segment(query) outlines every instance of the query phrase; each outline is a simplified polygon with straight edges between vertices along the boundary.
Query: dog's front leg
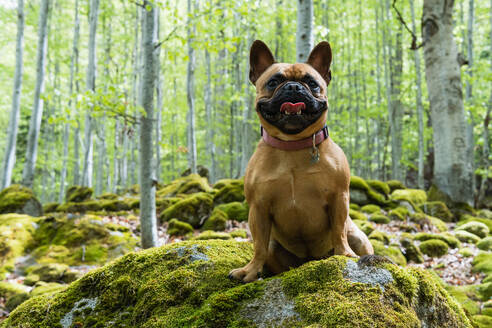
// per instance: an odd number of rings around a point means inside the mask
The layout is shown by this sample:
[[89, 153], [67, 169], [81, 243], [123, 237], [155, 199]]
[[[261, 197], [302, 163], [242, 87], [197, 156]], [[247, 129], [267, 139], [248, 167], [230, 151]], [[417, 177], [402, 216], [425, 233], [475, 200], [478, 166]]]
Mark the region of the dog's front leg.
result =
[[347, 232], [347, 223], [349, 204], [349, 194], [347, 190], [336, 195], [336, 199], [332, 218], [334, 222], [332, 233], [332, 239], [334, 250], [334, 255], [341, 255], [353, 257], [357, 257], [353, 250], [349, 247]]
[[229, 273], [229, 277], [246, 282], [251, 282], [258, 279], [268, 255], [268, 250], [271, 227], [271, 221], [267, 210], [262, 210], [257, 207], [259, 206], [251, 205], [249, 213], [248, 222], [253, 239], [254, 255], [250, 262], [242, 268], [234, 269]]

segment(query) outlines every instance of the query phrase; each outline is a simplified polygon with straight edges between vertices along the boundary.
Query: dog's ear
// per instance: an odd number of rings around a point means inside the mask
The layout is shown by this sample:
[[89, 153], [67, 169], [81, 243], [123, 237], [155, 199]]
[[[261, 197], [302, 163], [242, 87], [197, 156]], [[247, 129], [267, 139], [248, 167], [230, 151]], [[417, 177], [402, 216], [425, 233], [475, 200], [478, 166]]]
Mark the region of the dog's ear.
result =
[[331, 72], [330, 67], [332, 59], [332, 53], [331, 48], [329, 43], [325, 41], [322, 41], [312, 50], [308, 58], [307, 63], [313, 67], [321, 75], [328, 85], [331, 80]]
[[266, 44], [260, 40], [256, 40], [252, 44], [250, 52], [250, 71], [249, 76], [251, 83], [255, 84], [257, 80], [265, 70], [273, 64], [275, 60], [270, 50]]

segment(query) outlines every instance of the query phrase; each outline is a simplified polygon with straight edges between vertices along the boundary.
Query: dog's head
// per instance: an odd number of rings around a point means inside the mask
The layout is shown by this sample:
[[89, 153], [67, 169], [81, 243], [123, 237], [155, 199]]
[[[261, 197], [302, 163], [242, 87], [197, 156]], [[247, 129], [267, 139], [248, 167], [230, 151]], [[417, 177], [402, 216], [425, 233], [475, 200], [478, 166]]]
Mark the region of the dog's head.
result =
[[331, 79], [330, 67], [332, 55], [329, 43], [324, 41], [319, 43], [311, 52], [306, 63], [289, 64], [285, 63], [276, 63], [271, 51], [262, 41], [256, 40], [252, 45], [250, 53], [250, 80], [256, 87], [256, 110], [262, 125], [270, 135], [283, 140], [296, 140], [308, 137], [322, 128], [326, 120], [327, 106], [326, 89]]

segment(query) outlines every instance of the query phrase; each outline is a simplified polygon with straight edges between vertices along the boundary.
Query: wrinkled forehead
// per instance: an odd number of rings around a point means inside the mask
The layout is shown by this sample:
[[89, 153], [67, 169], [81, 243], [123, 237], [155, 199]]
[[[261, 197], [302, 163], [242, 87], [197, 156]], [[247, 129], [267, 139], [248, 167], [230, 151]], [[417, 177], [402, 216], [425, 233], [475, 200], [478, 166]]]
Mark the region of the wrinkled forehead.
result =
[[265, 84], [269, 78], [278, 73], [280, 73], [285, 76], [289, 80], [302, 80], [306, 75], [310, 75], [318, 81], [323, 81], [322, 77], [319, 74], [313, 67], [307, 64], [303, 63], [290, 64], [284, 63], [275, 63], [268, 68], [261, 76], [258, 80], [256, 84], [261, 85]]

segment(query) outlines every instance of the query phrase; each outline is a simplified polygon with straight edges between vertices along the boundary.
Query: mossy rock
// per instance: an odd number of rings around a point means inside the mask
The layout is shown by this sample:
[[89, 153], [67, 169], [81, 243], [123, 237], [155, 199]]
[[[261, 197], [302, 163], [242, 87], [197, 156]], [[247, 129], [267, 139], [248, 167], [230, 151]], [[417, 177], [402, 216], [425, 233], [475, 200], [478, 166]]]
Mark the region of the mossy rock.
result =
[[440, 257], [448, 253], [449, 248], [447, 244], [443, 241], [435, 239], [430, 239], [432, 240], [427, 240], [422, 242], [419, 246], [420, 249], [422, 253], [427, 255], [431, 257]]
[[387, 202], [384, 195], [378, 192], [371, 188], [365, 180], [360, 177], [356, 176], [351, 176], [350, 181], [350, 202], [355, 203], [362, 206], [373, 203], [378, 205], [383, 206], [387, 204]]
[[491, 251], [492, 249], [492, 236], [487, 236], [479, 241], [477, 244], [477, 248], [484, 251]]
[[222, 211], [227, 215], [227, 219], [230, 220], [240, 221], [240, 222], [244, 221], [248, 221], [249, 207], [247, 203], [245, 202], [233, 202], [229, 203], [223, 204], [217, 206], [216, 209], [218, 209]]
[[470, 315], [474, 315], [480, 313], [480, 306], [479, 297], [478, 293], [476, 289], [473, 285], [469, 286], [458, 286], [446, 285], [445, 288], [449, 294], [453, 296], [458, 302], [466, 311]]
[[243, 284], [227, 279], [229, 270], [245, 265], [252, 256], [252, 244], [232, 241], [194, 241], [183, 242], [130, 254], [104, 267], [92, 271], [58, 293], [32, 298], [14, 310], [2, 325], [6, 327], [70, 327], [76, 324], [80, 326], [105, 327], [109, 321], [115, 327], [129, 326], [142, 327], [263, 327], [271, 326], [290, 327], [421, 327], [472, 327], [462, 309], [429, 273], [416, 268], [402, 269], [387, 263], [373, 265], [362, 262], [358, 264], [349, 258], [335, 256], [325, 260], [309, 262], [300, 267], [274, 277], [247, 284]]
[[89, 201], [77, 202], [69, 202], [62, 204], [57, 207], [56, 212], [73, 213], [85, 213], [89, 211], [98, 211], [102, 210], [101, 201], [93, 200], [87, 200]]
[[425, 262], [421, 251], [420, 250], [414, 243], [410, 238], [403, 238], [399, 241], [403, 249], [403, 253], [407, 261], [408, 262], [421, 263]]
[[59, 203], [55, 202], [51, 202], [49, 203], [45, 203], [47, 204], [43, 205], [43, 213], [51, 213], [56, 212], [57, 207], [60, 205]]
[[467, 247], [463, 247], [465, 248], [461, 248], [458, 253], [459, 254], [464, 257], [472, 257], [474, 254], [471, 248]]
[[350, 203], [349, 206], [349, 208], [353, 210], [360, 211], [360, 206], [354, 203]]
[[479, 328], [488, 328], [492, 327], [492, 318], [491, 316], [483, 315], [476, 315], [472, 316], [472, 318], [473, 323]]
[[199, 228], [210, 215], [213, 207], [213, 200], [211, 194], [201, 192], [199, 193], [193, 194], [179, 201], [173, 205], [165, 209], [161, 214], [161, 221], [167, 221], [173, 218], [177, 218], [181, 221], [189, 223], [195, 228]]
[[244, 179], [221, 179], [212, 187], [218, 191], [215, 194], [213, 199], [215, 204], [221, 204], [235, 202], [242, 202], [245, 200], [244, 191]]
[[65, 217], [48, 217], [38, 221], [39, 227], [35, 231], [29, 248], [33, 250], [32, 254], [39, 263], [48, 263], [61, 262], [70, 265], [93, 264], [102, 264], [106, 261], [120, 256], [133, 250], [139, 241], [132, 236], [127, 227], [122, 226], [111, 223], [105, 225], [99, 217], [91, 215], [86, 215], [78, 219], [69, 219]]
[[379, 213], [381, 210], [382, 209], [378, 206], [373, 204], [369, 204], [369, 205], [362, 206], [361, 209], [362, 212], [371, 214], [375, 213]]
[[0, 193], [0, 214], [15, 213], [22, 214], [26, 214], [31, 216], [40, 217], [43, 213], [43, 208], [41, 204], [30, 189], [21, 185], [15, 184], [3, 189]]
[[446, 222], [452, 222], [454, 217], [453, 215], [445, 203], [440, 201], [434, 201], [430, 202], [427, 202], [423, 203], [420, 207], [423, 211], [425, 213], [432, 216], [437, 217]]
[[119, 196], [117, 194], [111, 193], [103, 193], [97, 197], [97, 199], [104, 200], [115, 200], [119, 199]]
[[[209, 169], [202, 165], [197, 165], [196, 170], [198, 175], [200, 176], [208, 179], [209, 177]], [[182, 178], [191, 174], [191, 168], [187, 168], [186, 170], [181, 173]]]
[[406, 189], [405, 185], [400, 181], [398, 180], [389, 180], [385, 182], [389, 187], [391, 192], [396, 191], [394, 190]]
[[122, 200], [114, 199], [109, 199], [107, 200], [101, 200], [100, 203], [101, 209], [110, 212], [126, 211], [130, 210], [130, 207], [128, 203]]
[[3, 281], [0, 281], [0, 298], [3, 298], [5, 302], [5, 306], [8, 311], [12, 311], [16, 307], [29, 298], [28, 292], [30, 287], [21, 284]]
[[72, 186], [67, 189], [66, 193], [65, 200], [66, 203], [75, 202], [75, 203], [88, 201], [91, 197], [93, 193], [93, 189], [89, 187], [81, 186]]
[[185, 222], [180, 221], [177, 219], [171, 219], [168, 224], [167, 233], [172, 236], [184, 236], [189, 234], [193, 232], [194, 231], [193, 227], [189, 224]]
[[481, 272], [488, 276], [492, 276], [492, 254], [491, 252], [487, 252], [481, 251], [473, 260], [472, 264], [473, 266], [472, 268], [473, 272]]
[[380, 224], [386, 224], [390, 222], [391, 221], [388, 217], [384, 215], [379, 213], [375, 213], [370, 216], [369, 220]]
[[427, 195], [424, 190], [416, 189], [399, 189], [392, 192], [390, 198], [394, 201], [399, 202], [397, 203], [403, 204], [406, 202], [410, 204], [414, 211], [420, 211], [419, 206], [423, 204], [427, 201]]
[[423, 241], [432, 240], [432, 239], [444, 241], [446, 243], [447, 243], [450, 248], [459, 248], [461, 245], [459, 240], [454, 236], [448, 233], [438, 233], [440, 234], [425, 233], [421, 232], [414, 235], [414, 239], [416, 240]]
[[482, 209], [477, 212], [477, 216], [490, 220], [492, 220], [492, 211], [488, 209]]
[[474, 234], [471, 233], [464, 230], [455, 230], [454, 233], [455, 237], [462, 242], [467, 243], [475, 244], [479, 242], [480, 240], [480, 238]]
[[243, 229], [240, 229], [232, 231], [229, 233], [232, 238], [238, 238], [247, 239], [247, 231]]
[[191, 174], [184, 177], [179, 178], [173, 181], [159, 189], [156, 193], [157, 198], [175, 196], [179, 194], [191, 194], [201, 192], [209, 192], [213, 189], [209, 185], [207, 179], [197, 174]]
[[441, 220], [437, 218], [421, 213], [414, 213], [410, 215], [411, 222], [412, 221], [418, 224], [422, 227], [426, 226], [433, 227], [440, 232], [444, 232], [448, 230], [447, 225]]
[[377, 240], [382, 242], [386, 245], [390, 243], [390, 237], [384, 232], [377, 230], [372, 231], [368, 237], [371, 239]]
[[352, 220], [367, 221], [367, 216], [363, 213], [356, 210], [350, 209], [349, 210], [349, 215]]
[[230, 234], [223, 232], [218, 232], [211, 230], [205, 230], [197, 236], [193, 237], [193, 240], [211, 240], [215, 239], [224, 240], [229, 240], [233, 238]]
[[387, 183], [384, 182], [379, 180], [366, 180], [367, 184], [373, 189], [378, 192], [388, 197], [391, 191], [391, 190]]
[[7, 272], [13, 270], [15, 259], [20, 256], [24, 255], [31, 244], [33, 240], [33, 235], [35, 231], [36, 219], [27, 215], [19, 214], [4, 214], [0, 216], [0, 279], [2, 279]]
[[461, 230], [463, 230], [472, 233], [480, 238], [484, 238], [488, 235], [490, 231], [488, 227], [488, 226], [481, 222], [475, 221], [471, 221], [459, 226], [455, 229], [456, 231]]
[[210, 216], [205, 222], [201, 228], [202, 230], [223, 231], [225, 230], [228, 217], [226, 213], [220, 209], [219, 208], [215, 208]]
[[[183, 197], [175, 197], [157, 198], [156, 201], [156, 205], [160, 213], [161, 212], [162, 212], [171, 206], [175, 204], [186, 197], [187, 196]], [[138, 203], [138, 209], [139, 207], [140, 199]]]
[[391, 220], [404, 221], [406, 220], [407, 215], [409, 215], [409, 212], [407, 208], [400, 206], [399, 206], [389, 211], [388, 215]]
[[492, 220], [490, 219], [479, 217], [474, 216], [465, 214], [461, 216], [459, 222], [457, 222], [457, 227], [461, 226], [470, 222], [480, 222], [484, 224], [489, 228], [489, 232], [492, 231]]
[[374, 249], [374, 253], [377, 255], [383, 256], [388, 258], [394, 263], [398, 265], [405, 266], [407, 262], [399, 247], [395, 245], [384, 245], [384, 243], [378, 240], [371, 239], [370, 241]]
[[25, 284], [32, 285], [38, 281], [51, 282], [56, 282], [63, 281], [62, 277], [69, 269], [68, 265], [59, 263], [48, 263], [46, 264], [39, 264], [29, 267], [26, 271], [28, 277], [32, 275], [36, 276], [37, 280], [30, 279], [32, 283], [27, 283]]
[[453, 214], [457, 217], [464, 214], [470, 214], [475, 215], [475, 210], [471, 206], [465, 203], [453, 202], [450, 197], [436, 186], [432, 185], [427, 192], [428, 200], [431, 201], [439, 201], [444, 202]]

